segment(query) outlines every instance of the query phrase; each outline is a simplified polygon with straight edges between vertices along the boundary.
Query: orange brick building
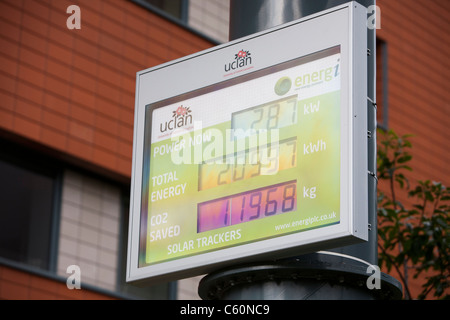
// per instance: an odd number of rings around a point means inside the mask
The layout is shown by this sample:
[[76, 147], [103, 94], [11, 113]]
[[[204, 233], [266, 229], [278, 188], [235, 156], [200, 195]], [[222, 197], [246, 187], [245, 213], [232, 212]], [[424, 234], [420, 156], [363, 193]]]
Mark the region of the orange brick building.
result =
[[[450, 22], [447, 17], [450, 12], [450, 2], [443, 0], [424, 1], [378, 0], [377, 4], [381, 9], [381, 29], [377, 31], [378, 47], [378, 83], [377, 102], [381, 103], [380, 118], [383, 112], [383, 86], [385, 86], [388, 104], [388, 119], [387, 128], [395, 130], [399, 135], [412, 134], [411, 140], [413, 147], [411, 151], [413, 157], [410, 165], [414, 171], [405, 173], [412, 186], [416, 186], [418, 180], [441, 181], [445, 186], [450, 186], [450, 169], [448, 165], [450, 160], [449, 140], [445, 131], [450, 123], [450, 94], [448, 89], [450, 81]], [[409, 285], [412, 297], [416, 297], [422, 290], [421, 286], [425, 281], [422, 275], [418, 280], [413, 278], [413, 270], [409, 270]], [[411, 207], [412, 203], [405, 192], [399, 194], [398, 200]], [[378, 185], [381, 190], [388, 192], [389, 188], [387, 181], [380, 181]], [[400, 279], [393, 271], [392, 276]], [[388, 65], [383, 71], [383, 63]], [[385, 57], [383, 62], [383, 49]], [[428, 298], [432, 299], [431, 293]]]
[[[18, 204], [0, 213], [0, 299], [92, 299], [125, 298], [194, 299], [195, 281], [138, 290], [124, 284], [128, 214], [127, 209], [131, 168], [136, 72], [210, 47], [224, 40], [223, 36], [206, 36], [204, 31], [227, 21], [226, 8], [220, 1], [208, 1], [203, 8], [197, 0], [189, 2], [189, 13], [193, 18], [186, 18], [185, 1], [179, 1], [181, 13], [175, 18], [162, 12], [168, 8], [147, 5], [145, 0], [72, 1], [60, 0], [1, 0], [0, 5], [0, 167], [2, 203]], [[443, 0], [395, 1], [379, 0], [382, 20], [378, 36], [385, 54], [383, 59], [379, 59], [384, 86], [379, 86], [379, 96], [383, 96], [380, 113], [380, 123], [401, 133], [415, 134], [411, 178], [437, 180], [449, 185], [450, 180], [448, 140], [444, 131], [450, 123], [449, 64], [450, 48], [449, 23], [450, 2]], [[82, 290], [69, 290], [66, 285], [67, 267], [72, 264], [80, 265], [82, 272]], [[69, 14], [65, 10], [74, 3], [81, 8], [81, 29], [70, 30], [65, 26]]]

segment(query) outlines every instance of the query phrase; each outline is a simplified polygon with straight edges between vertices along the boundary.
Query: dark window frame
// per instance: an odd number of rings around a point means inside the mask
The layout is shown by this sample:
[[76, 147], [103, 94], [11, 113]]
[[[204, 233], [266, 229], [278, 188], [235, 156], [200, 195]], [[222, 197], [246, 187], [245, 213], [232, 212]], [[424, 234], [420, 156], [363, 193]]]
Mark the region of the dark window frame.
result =
[[188, 23], [188, 14], [189, 0], [179, 0], [180, 2], [180, 16], [178, 17], [174, 15], [160, 7], [151, 3], [152, 0], [129, 0], [156, 13], [172, 20], [173, 19], [177, 20], [177, 21], [187, 25]]
[[[377, 88], [377, 93], [381, 92], [381, 96], [377, 96], [377, 113], [381, 113], [381, 118], [377, 116], [377, 127], [383, 130], [387, 131], [389, 128], [389, 78], [388, 71], [389, 73], [388, 62], [388, 43], [382, 39], [377, 37], [376, 41], [377, 67], [376, 69], [377, 73], [377, 80], [376, 78]], [[381, 88], [378, 87], [381, 83]]]
[[[167, 290], [167, 296], [163, 298], [151, 295], [151, 292], [148, 296], [146, 290], [150, 290], [150, 287], [139, 287], [125, 282], [127, 261], [128, 257], [128, 242], [129, 218], [130, 186], [127, 188], [122, 188], [121, 200], [121, 209], [122, 213], [121, 215], [119, 247], [118, 249], [119, 253], [118, 258], [117, 281], [116, 279], [117, 287], [117, 291], [121, 293], [142, 299], [159, 299], [176, 300], [177, 296], [177, 281], [162, 283], [153, 287], [154, 290], [158, 291], [163, 290]], [[164, 286], [168, 286], [165, 289]]]
[[61, 196], [63, 169], [59, 162], [34, 149], [0, 138], [0, 148], [2, 151], [0, 155], [0, 161], [5, 162], [22, 170], [29, 171], [36, 174], [51, 178], [53, 181], [50, 218], [49, 225], [49, 229], [50, 233], [49, 237], [47, 250], [48, 254], [47, 268], [40, 268], [26, 262], [4, 257], [0, 259], [5, 263], [15, 265], [22, 266], [26, 269], [35, 269], [43, 272], [56, 273], [57, 268], [59, 229], [59, 223], [61, 203]]
[[[121, 200], [122, 204], [120, 220], [121, 224], [121, 231], [119, 234], [119, 249], [116, 263], [118, 268], [116, 285], [114, 290], [104, 289], [88, 283], [81, 283], [82, 288], [120, 299], [141, 299], [143, 297], [123, 289], [127, 253], [126, 246], [128, 239], [124, 231], [128, 224], [128, 214], [129, 184], [121, 182], [111, 179], [87, 169], [61, 161], [58, 157], [54, 157], [52, 152], [36, 145], [30, 142], [16, 141], [16, 139], [8, 140], [0, 136], [0, 160], [24, 169], [42, 174], [46, 176], [51, 176], [54, 178], [53, 189], [53, 196], [50, 225], [50, 233], [48, 249], [48, 267], [44, 269], [34, 266], [30, 264], [5, 257], [0, 256], [0, 265], [4, 265], [15, 269], [59, 282], [65, 283], [69, 274], [65, 277], [57, 274], [58, 252], [59, 247], [62, 195], [65, 171], [69, 170], [77, 172], [116, 186], [121, 189]], [[169, 283], [167, 289], [167, 299], [175, 299], [177, 290], [175, 283]]]
[[161, 9], [149, 3], [144, 0], [127, 0], [158, 15], [171, 22], [179, 26], [200, 37], [209, 42], [213, 45], [218, 45], [222, 43], [222, 42], [207, 35], [196, 29], [188, 25], [189, 15], [189, 0], [182, 0], [182, 10], [181, 19], [177, 18]]
[[[114, 290], [105, 289], [92, 284], [84, 284], [81, 276], [81, 286], [99, 292], [103, 294], [128, 300], [141, 299], [149, 299], [145, 295], [146, 288], [135, 287], [130, 289], [130, 285], [125, 282], [127, 259], [128, 235], [129, 211], [129, 204], [131, 181], [126, 182], [122, 180], [119, 181], [112, 177], [108, 177], [97, 172], [74, 165], [68, 164], [63, 165], [61, 179], [61, 187], [60, 191], [62, 196], [63, 181], [65, 171], [72, 171], [113, 186], [120, 190], [120, 204], [121, 204], [119, 220], [118, 250], [116, 260], [117, 271], [116, 272], [116, 282]], [[151, 299], [176, 299], [177, 286], [172, 283], [167, 283], [167, 296], [163, 298], [159, 297], [151, 297]], [[57, 239], [59, 239], [59, 227], [58, 229]], [[62, 212], [58, 212], [59, 217]]]

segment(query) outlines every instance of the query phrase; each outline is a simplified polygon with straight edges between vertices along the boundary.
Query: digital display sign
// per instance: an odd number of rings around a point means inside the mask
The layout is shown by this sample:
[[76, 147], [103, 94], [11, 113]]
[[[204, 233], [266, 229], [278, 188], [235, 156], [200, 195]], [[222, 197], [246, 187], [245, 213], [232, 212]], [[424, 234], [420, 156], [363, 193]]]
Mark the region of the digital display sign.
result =
[[[146, 106], [146, 127], [144, 160], [143, 189], [149, 191], [142, 193], [142, 224], [148, 224], [141, 231], [142, 245], [140, 253], [141, 266], [208, 251], [335, 224], [340, 222], [340, 139], [340, 118], [341, 60], [340, 47], [337, 46], [223, 82], [220, 88], [210, 86]], [[283, 83], [283, 91], [278, 88], [283, 79], [291, 79], [290, 84]], [[231, 235], [227, 240], [222, 236], [227, 232]], [[158, 216], [165, 218], [158, 223]]]
[[[293, 248], [309, 248], [361, 241], [367, 236], [365, 211], [367, 204], [356, 202], [354, 197], [361, 197], [363, 203], [367, 198], [367, 157], [354, 155], [367, 147], [361, 135], [367, 135], [365, 110], [356, 109], [355, 98], [364, 103], [365, 88], [355, 95], [353, 89], [364, 84], [363, 75], [358, 75], [353, 63], [366, 60], [364, 46], [356, 46], [347, 27], [337, 27], [339, 37], [332, 37], [311, 49], [295, 44], [284, 58], [274, 58], [260, 50], [268, 40], [273, 46], [284, 36], [288, 38], [302, 29], [316, 28], [320, 18], [298, 22], [263, 35], [230, 44], [138, 74], [136, 118], [132, 196], [130, 215], [129, 281], [189, 276], [209, 271], [215, 266], [256, 259], [266, 254], [287, 253]], [[329, 11], [334, 20], [354, 23], [355, 15], [348, 12], [361, 9], [358, 21], [363, 19], [363, 10], [357, 5]], [[209, 76], [205, 64], [222, 61], [222, 71]], [[350, 58], [355, 52], [358, 56], [354, 62]], [[364, 37], [365, 29], [356, 36]], [[273, 37], [278, 31], [281, 38]], [[267, 62], [257, 63], [265, 58]]]

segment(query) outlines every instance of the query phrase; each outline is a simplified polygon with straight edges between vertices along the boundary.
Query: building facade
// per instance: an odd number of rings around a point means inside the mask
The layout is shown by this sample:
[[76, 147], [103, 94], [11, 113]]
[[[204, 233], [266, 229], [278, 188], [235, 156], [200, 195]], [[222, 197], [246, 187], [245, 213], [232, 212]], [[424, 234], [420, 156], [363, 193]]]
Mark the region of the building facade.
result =
[[[190, 0], [168, 1], [142, 0], [1, 0], [0, 5], [0, 174], [1, 180], [0, 209], [0, 299], [198, 299], [197, 288], [199, 277], [147, 288], [139, 288], [125, 284], [126, 249], [128, 226], [128, 209], [131, 168], [136, 72], [178, 58], [203, 50], [227, 41], [229, 2], [221, 0]], [[450, 44], [449, 31], [450, 2], [443, 0], [396, 1], [378, 0], [381, 11], [381, 29], [377, 30], [378, 40], [378, 93], [380, 126], [395, 129], [399, 134], [414, 133], [413, 167], [412, 180], [429, 179], [450, 183], [450, 171], [446, 165], [450, 159], [445, 129], [450, 124], [449, 65]], [[80, 8], [81, 18], [80, 29], [69, 29], [67, 22], [72, 13], [66, 9], [75, 4]], [[72, 265], [80, 266], [81, 290], [69, 289], [66, 282], [73, 274]]]

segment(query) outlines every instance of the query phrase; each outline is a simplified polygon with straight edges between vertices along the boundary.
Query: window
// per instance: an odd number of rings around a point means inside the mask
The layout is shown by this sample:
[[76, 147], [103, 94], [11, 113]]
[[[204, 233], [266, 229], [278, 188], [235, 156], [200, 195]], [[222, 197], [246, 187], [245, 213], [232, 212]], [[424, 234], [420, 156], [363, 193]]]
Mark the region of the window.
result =
[[141, 288], [125, 283], [127, 247], [129, 187], [105, 179], [90, 172], [65, 168], [63, 172], [60, 219], [57, 274], [63, 277], [67, 276], [66, 270], [69, 265], [79, 265], [82, 275], [81, 285], [86, 284], [109, 291], [116, 292], [130, 297], [150, 299], [167, 299], [173, 296], [174, 291], [170, 285], [164, 284], [152, 287]]
[[20, 150], [1, 140], [0, 147], [2, 151], [0, 157], [0, 174], [1, 178], [0, 189], [0, 201], [1, 205], [0, 216], [0, 257], [17, 262], [22, 263], [45, 270], [50, 270], [54, 267], [52, 263], [52, 250], [54, 243], [52, 229], [55, 210], [57, 206], [58, 192], [58, 170], [48, 164], [48, 161], [29, 151]]
[[129, 297], [152, 299], [165, 299], [174, 298], [176, 294], [176, 286], [166, 283], [151, 287], [139, 288], [125, 283], [125, 276], [127, 247], [129, 186], [106, 179], [91, 172], [73, 168], [53, 158], [0, 138], [0, 261], [15, 265], [20, 268], [34, 268], [66, 279], [68, 265], [78, 265], [82, 271], [81, 285], [87, 285], [99, 289]]
[[171, 16], [184, 22], [188, 21], [187, 20], [187, 10], [188, 0], [169, 0], [171, 1], [163, 0], [131, 0], [141, 5], [150, 9], [165, 13]]
[[119, 264], [119, 270], [118, 274], [119, 276], [118, 285], [120, 291], [134, 297], [137, 297], [141, 299], [172, 299], [172, 300], [176, 299], [176, 295], [177, 287], [176, 282], [162, 283], [151, 286], [144, 286], [140, 287], [126, 282], [127, 248], [128, 248], [129, 212], [129, 193], [128, 189], [123, 197], [123, 210], [126, 214], [123, 215], [121, 225], [121, 230], [122, 238], [119, 244], [121, 253]]
[[57, 273], [64, 277], [68, 266], [75, 265], [80, 267], [82, 274], [82, 282], [104, 289], [112, 291], [116, 291], [118, 244], [120, 237], [119, 228], [121, 212], [121, 192], [118, 186], [95, 176], [89, 173], [85, 174], [65, 168], [62, 182], [62, 188]]
[[223, 43], [228, 41], [229, 17], [230, 0], [128, 0], [153, 12], [170, 20], [174, 23], [215, 44]]
[[376, 52], [376, 61], [377, 65], [376, 76], [376, 83], [377, 105], [377, 119], [378, 127], [387, 130], [388, 128], [388, 47], [386, 42], [380, 39], [377, 39], [376, 44], [377, 47]]

